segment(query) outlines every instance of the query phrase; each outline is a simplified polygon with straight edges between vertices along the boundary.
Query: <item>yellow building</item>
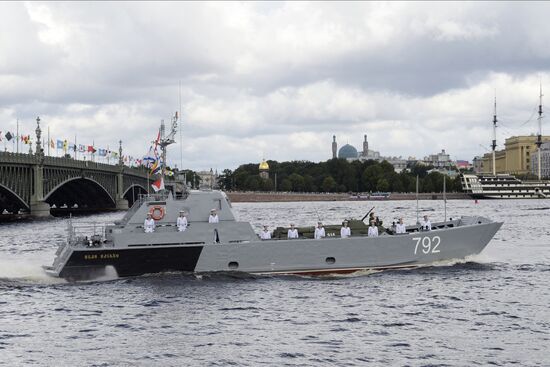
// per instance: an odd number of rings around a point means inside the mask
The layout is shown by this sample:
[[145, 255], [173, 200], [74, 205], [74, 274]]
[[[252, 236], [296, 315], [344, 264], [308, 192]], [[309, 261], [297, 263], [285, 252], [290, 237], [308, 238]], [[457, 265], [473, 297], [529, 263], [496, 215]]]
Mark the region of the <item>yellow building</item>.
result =
[[[531, 156], [537, 153], [537, 149], [536, 144], [537, 136], [532, 135], [530, 136], [516, 136], [505, 139], [505, 150], [500, 150], [495, 152], [495, 166], [497, 174], [504, 173], [518, 175], [527, 174], [531, 172]], [[492, 153], [486, 153], [482, 159], [482, 173], [488, 174], [492, 174]], [[542, 136], [542, 142], [550, 142], [550, 136]]]

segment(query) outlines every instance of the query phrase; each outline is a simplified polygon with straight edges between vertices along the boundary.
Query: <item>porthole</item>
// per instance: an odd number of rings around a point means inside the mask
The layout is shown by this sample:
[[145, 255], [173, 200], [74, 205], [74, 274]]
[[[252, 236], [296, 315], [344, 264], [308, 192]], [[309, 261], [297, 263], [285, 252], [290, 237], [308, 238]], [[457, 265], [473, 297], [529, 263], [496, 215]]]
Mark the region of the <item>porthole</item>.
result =
[[229, 269], [238, 269], [239, 265], [238, 262], [236, 262], [232, 261], [231, 263], [230, 261], [228, 265]]
[[326, 259], [326, 263], [329, 264], [334, 264], [335, 262], [335, 258], [333, 257], [327, 257]]

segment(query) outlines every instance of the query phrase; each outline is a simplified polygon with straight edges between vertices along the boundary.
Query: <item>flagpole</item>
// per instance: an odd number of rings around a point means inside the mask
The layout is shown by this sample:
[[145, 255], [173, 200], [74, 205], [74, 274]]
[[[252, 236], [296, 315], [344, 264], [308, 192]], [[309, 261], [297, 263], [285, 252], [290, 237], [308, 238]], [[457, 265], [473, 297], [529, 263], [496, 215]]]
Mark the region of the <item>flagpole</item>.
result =
[[[182, 130], [181, 125], [179, 130], [180, 140], [180, 170], [184, 169], [183, 168], [183, 149], [182, 134]], [[181, 120], [182, 113], [181, 90], [181, 79], [179, 82], [179, 110], [180, 118]]]
[[419, 201], [418, 203], [419, 197], [418, 199], [419, 193], [419, 177], [417, 174], [416, 179], [416, 216], [417, 222], [416, 220], [417, 226], [420, 222], [419, 221]]
[[447, 217], [446, 212], [447, 214], [446, 203], [446, 175], [444, 175], [443, 189], [444, 207], [444, 220], [446, 223]]
[[50, 128], [48, 124], [48, 139], [47, 137], [48, 141], [48, 156], [50, 156], [50, 147], [51, 143], [50, 138]]
[[17, 146], [17, 153], [19, 153], [19, 120], [17, 117], [17, 123], [16, 134], [17, 136], [16, 135], [17, 144], [16, 142]]

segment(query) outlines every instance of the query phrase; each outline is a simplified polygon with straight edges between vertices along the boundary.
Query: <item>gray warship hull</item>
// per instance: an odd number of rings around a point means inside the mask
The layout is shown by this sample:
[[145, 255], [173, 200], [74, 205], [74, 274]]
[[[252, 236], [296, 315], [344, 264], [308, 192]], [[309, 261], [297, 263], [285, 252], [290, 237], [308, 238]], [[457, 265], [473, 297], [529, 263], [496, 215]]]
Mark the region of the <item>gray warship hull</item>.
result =
[[[224, 194], [219, 192], [194, 192], [184, 200], [172, 200], [145, 199], [134, 205], [121, 222], [106, 226], [94, 225], [91, 236], [80, 235], [77, 226], [71, 224], [67, 242], [58, 249], [53, 265], [44, 268], [51, 275], [72, 280], [94, 279], [110, 271], [121, 277], [163, 272], [179, 271], [199, 273], [236, 271], [254, 274], [294, 274], [315, 275], [331, 273], [349, 273], [362, 270], [413, 267], [427, 265], [447, 260], [460, 259], [480, 253], [491, 240], [502, 224], [482, 217], [469, 217], [433, 224], [433, 231], [421, 231], [415, 226], [408, 226], [406, 234], [383, 233], [379, 238], [359, 235], [341, 239], [329, 231], [326, 238], [318, 239], [309, 238], [260, 240], [249, 223], [236, 221], [231, 211], [229, 202]], [[149, 209], [162, 207], [165, 215], [158, 223], [154, 233], [143, 233], [142, 221]], [[189, 214], [190, 225], [184, 232], [178, 232], [174, 221], [181, 209]], [[204, 219], [214, 204], [220, 212], [220, 223], [209, 223]]]

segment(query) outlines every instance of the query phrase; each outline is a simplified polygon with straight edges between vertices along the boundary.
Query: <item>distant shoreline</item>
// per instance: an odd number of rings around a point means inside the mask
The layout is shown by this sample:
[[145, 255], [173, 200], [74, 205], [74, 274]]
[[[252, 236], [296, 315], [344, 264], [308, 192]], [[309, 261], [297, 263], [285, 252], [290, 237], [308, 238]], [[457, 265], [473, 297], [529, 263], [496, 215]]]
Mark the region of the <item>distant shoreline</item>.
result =
[[[226, 192], [229, 198], [233, 202], [283, 202], [306, 201], [375, 201], [416, 200], [416, 193], [393, 193], [386, 197], [362, 195], [354, 195], [339, 193], [302, 193], [280, 192]], [[419, 200], [443, 200], [443, 193], [418, 193]], [[448, 200], [473, 200], [468, 194], [462, 193], [447, 193], [446, 196]]]

